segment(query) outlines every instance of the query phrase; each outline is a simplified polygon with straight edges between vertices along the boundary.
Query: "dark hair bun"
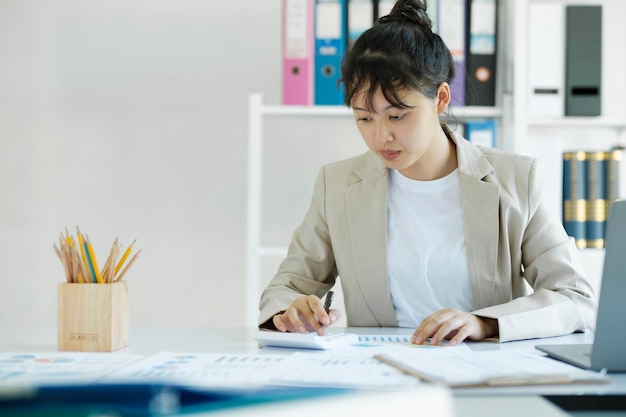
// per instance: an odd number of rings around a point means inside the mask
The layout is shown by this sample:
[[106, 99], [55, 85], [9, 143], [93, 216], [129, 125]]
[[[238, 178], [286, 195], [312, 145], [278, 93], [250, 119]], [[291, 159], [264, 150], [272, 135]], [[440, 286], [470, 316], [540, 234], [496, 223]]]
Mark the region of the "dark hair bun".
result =
[[426, 0], [397, 0], [389, 15], [381, 17], [378, 21], [378, 23], [404, 22], [409, 21], [420, 26], [432, 29], [432, 22], [426, 11], [427, 7]]

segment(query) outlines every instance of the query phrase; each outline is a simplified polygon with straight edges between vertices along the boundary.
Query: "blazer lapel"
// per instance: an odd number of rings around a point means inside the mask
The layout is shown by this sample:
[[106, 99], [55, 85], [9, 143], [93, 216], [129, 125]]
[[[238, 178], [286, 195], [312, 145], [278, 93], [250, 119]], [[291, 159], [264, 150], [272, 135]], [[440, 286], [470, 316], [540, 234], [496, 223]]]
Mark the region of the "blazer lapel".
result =
[[496, 185], [484, 182], [474, 177], [461, 174], [462, 206], [464, 222], [465, 237], [469, 271], [472, 285], [472, 297], [474, 309], [478, 309], [492, 304], [495, 291], [496, 275], [499, 215], [498, 211], [499, 203], [499, 190]]
[[386, 239], [387, 209], [387, 171], [383, 164], [373, 154], [369, 153], [362, 159], [363, 163], [354, 170], [354, 182], [347, 187], [345, 192], [349, 240], [352, 249], [357, 281], [368, 307], [381, 326], [397, 326], [397, 321], [391, 300], [387, 274]]
[[472, 285], [472, 296], [474, 309], [492, 305], [495, 293], [497, 258], [499, 231], [499, 186], [482, 180], [493, 171], [493, 167], [479, 149], [472, 146], [463, 138], [450, 133], [449, 137], [456, 143], [458, 162], [460, 174], [461, 197], [469, 272]]

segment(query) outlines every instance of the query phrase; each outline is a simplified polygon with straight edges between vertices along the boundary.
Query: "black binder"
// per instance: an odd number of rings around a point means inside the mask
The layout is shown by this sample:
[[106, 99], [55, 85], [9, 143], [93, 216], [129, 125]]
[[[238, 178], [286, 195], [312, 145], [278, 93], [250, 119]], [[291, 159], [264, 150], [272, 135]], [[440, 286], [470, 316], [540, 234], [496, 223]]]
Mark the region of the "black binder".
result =
[[566, 93], [565, 116], [601, 116], [602, 52], [602, 6], [577, 6], [566, 6]]
[[466, 0], [466, 18], [465, 35], [466, 66], [468, 77], [466, 100], [466, 106], [495, 106], [496, 93], [497, 34], [497, 19], [498, 9], [496, 0]]

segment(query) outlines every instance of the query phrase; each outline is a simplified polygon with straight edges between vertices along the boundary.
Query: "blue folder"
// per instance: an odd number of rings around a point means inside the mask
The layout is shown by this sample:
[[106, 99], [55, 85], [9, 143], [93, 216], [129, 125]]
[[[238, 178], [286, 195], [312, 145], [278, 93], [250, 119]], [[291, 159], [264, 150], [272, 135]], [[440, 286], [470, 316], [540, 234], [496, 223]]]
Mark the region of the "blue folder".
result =
[[0, 415], [4, 417], [16, 417], [41, 416], [54, 417], [58, 416], [69, 417], [99, 416], [142, 417], [177, 415], [188, 413], [205, 412], [236, 407], [250, 406], [268, 402], [289, 401], [351, 392], [346, 389], [283, 387], [237, 388], [215, 388], [207, 389], [158, 384], [90, 384], [88, 385], [56, 385], [6, 390], [0, 390]]

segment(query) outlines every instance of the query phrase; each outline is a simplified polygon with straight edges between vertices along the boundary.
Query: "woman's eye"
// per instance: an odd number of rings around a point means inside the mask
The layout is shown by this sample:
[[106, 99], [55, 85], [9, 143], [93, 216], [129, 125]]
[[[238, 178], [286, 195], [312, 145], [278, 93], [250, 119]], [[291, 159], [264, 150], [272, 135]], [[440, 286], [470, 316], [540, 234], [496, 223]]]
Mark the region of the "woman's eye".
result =
[[358, 117], [357, 120], [358, 121], [366, 122], [371, 120], [371, 118], [369, 117]]
[[398, 115], [388, 117], [392, 120], [401, 120], [404, 116], [404, 114], [400, 115]]

